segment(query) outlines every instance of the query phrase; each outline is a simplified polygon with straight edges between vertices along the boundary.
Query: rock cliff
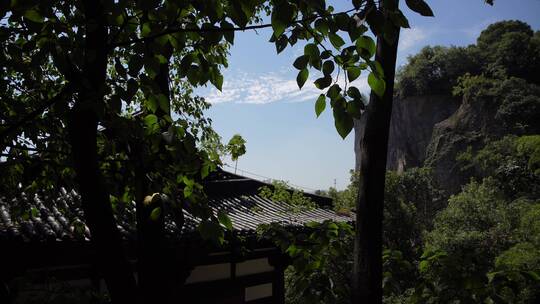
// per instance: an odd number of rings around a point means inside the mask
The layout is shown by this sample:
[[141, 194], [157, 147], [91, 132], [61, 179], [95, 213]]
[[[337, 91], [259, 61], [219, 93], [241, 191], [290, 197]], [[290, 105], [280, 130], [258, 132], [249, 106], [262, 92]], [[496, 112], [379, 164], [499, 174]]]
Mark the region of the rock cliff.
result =
[[423, 166], [426, 156], [426, 150], [431, 141], [434, 128], [436, 124], [446, 119], [456, 112], [460, 104], [460, 100], [450, 96], [440, 95], [433, 95], [429, 96], [418, 96], [395, 100], [391, 120], [389, 140], [389, 147], [387, 161], [387, 169], [400, 172], [407, 168]]

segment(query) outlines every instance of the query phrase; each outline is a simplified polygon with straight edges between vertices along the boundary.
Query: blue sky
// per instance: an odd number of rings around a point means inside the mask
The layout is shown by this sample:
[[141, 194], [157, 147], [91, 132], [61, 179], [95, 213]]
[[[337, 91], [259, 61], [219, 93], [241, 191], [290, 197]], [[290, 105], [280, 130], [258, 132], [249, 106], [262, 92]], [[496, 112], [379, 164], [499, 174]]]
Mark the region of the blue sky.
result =
[[[296, 71], [292, 66], [293, 60], [303, 52], [302, 44], [288, 49], [277, 55], [273, 44], [269, 43], [270, 29], [236, 33], [234, 46], [230, 49], [229, 68], [223, 72], [225, 78], [222, 93], [210, 87], [198, 89], [197, 93], [213, 104], [207, 114], [213, 121], [213, 126], [226, 143], [235, 132], [241, 134], [247, 141], [247, 152], [238, 163], [239, 173], [256, 178], [266, 177], [288, 181], [307, 190], [326, 189], [336, 183], [338, 190], [348, 185], [349, 171], [354, 167], [353, 132], [344, 140], [335, 132], [331, 111], [326, 111], [317, 119], [314, 113], [314, 102], [319, 92], [308, 81], [302, 90], [298, 90], [296, 83]], [[473, 43], [481, 30], [491, 23], [501, 20], [516, 19], [527, 22], [536, 30], [540, 30], [540, 0], [497, 0], [493, 7], [484, 4], [482, 0], [434, 0], [428, 1], [434, 12], [435, 18], [422, 17], [402, 8], [408, 18], [412, 28], [404, 30], [400, 39], [398, 65], [404, 64], [408, 55], [414, 54], [427, 45], [467, 45]], [[345, 10], [352, 7], [349, 1], [332, 1], [337, 11]], [[355, 84], [363, 91], [367, 90], [365, 79], [361, 77]], [[310, 71], [312, 81], [316, 75], [315, 71]], [[249, 173], [254, 173], [261, 176], [254, 176]], [[228, 164], [233, 165], [229, 159]]]

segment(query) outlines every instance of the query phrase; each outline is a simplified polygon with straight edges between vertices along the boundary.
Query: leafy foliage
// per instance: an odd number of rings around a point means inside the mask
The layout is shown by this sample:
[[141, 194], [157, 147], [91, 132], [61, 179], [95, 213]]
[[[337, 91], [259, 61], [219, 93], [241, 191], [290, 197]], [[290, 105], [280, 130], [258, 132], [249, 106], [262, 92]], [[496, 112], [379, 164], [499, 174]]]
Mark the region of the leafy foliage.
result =
[[408, 64], [399, 70], [397, 90], [401, 97], [426, 95], [435, 94], [448, 94], [457, 83], [459, 77], [467, 72], [475, 74], [480, 71], [480, 65], [475, 53], [471, 48], [455, 47], [443, 47], [439, 46], [431, 47], [423, 47], [419, 54], [409, 57]]
[[272, 186], [264, 186], [259, 189], [259, 196], [275, 201], [284, 203], [286, 207], [286, 214], [290, 215], [292, 220], [301, 212], [314, 209], [316, 205], [311, 199], [298, 190], [289, 186], [286, 182], [282, 181], [273, 181]]
[[386, 178], [384, 216], [383, 226], [384, 230], [383, 235], [383, 243], [386, 248], [402, 252], [404, 259], [409, 260], [418, 256], [422, 249], [423, 245], [423, 233], [433, 227], [433, 220], [438, 212], [445, 207], [444, 194], [434, 183], [431, 175], [431, 171], [427, 168], [412, 168], [400, 174], [393, 172], [387, 172]]
[[291, 303], [318, 303], [345, 302], [349, 300], [350, 284], [348, 269], [352, 266], [352, 260], [350, 256], [350, 249], [353, 232], [351, 224], [329, 221], [321, 223], [313, 222], [309, 223], [301, 230], [291, 230], [278, 224], [260, 225], [257, 230], [261, 237], [271, 240], [280, 248], [282, 252], [290, 257], [291, 263], [286, 275], [287, 301]]
[[226, 147], [226, 151], [231, 155], [231, 159], [234, 161], [238, 160], [238, 158], [246, 153], [246, 146], [245, 148], [246, 141], [239, 134], [235, 134], [229, 141]]
[[506, 195], [512, 198], [525, 197], [531, 198], [540, 197], [540, 190], [538, 187], [540, 180], [540, 176], [538, 170], [538, 151], [540, 147], [539, 135], [521, 136], [507, 136], [497, 141], [490, 142], [483, 148], [474, 155], [471, 150], [460, 155], [458, 159], [462, 164], [466, 168], [474, 167], [478, 173], [477, 177], [491, 176], [495, 179], [498, 186]]
[[538, 289], [540, 268], [538, 264], [538, 237], [540, 231], [537, 226], [540, 194], [536, 189], [537, 179], [536, 173], [529, 163], [534, 157], [538, 144], [537, 135], [524, 137], [508, 136], [500, 140], [489, 143], [475, 155], [470, 151], [460, 157], [461, 161], [477, 168], [483, 178], [482, 182], [473, 181], [464, 187], [462, 192], [450, 198], [447, 208], [440, 212], [435, 219], [434, 229], [427, 234], [425, 239], [426, 245], [424, 253], [419, 262], [419, 280], [414, 292], [406, 297], [414, 303], [459, 301], [465, 303], [472, 303], [482, 301], [489, 303], [534, 303], [538, 297]]
[[484, 77], [491, 79], [502, 79], [510, 77], [521, 78], [530, 83], [539, 84], [538, 72], [540, 68], [540, 41], [528, 25], [520, 21], [501, 21], [491, 25], [481, 33], [477, 40], [477, 44], [466, 47], [426, 47], [418, 54], [409, 58], [409, 62], [398, 74], [398, 94], [403, 97], [419, 95], [444, 94], [449, 94], [457, 83], [459, 77], [467, 73], [473, 76]]
[[[352, 263], [350, 248], [354, 231], [349, 223], [326, 221], [321, 223], [317, 222], [310, 222], [299, 228], [290, 227], [277, 223], [259, 225], [257, 229], [259, 237], [272, 241], [291, 261], [291, 265], [286, 272], [287, 301], [291, 303], [299, 303], [303, 302], [316, 303], [342, 302], [349, 300], [350, 284], [348, 272]], [[272, 187], [261, 187], [260, 196], [287, 204], [287, 214], [291, 216], [290, 221], [295, 221], [295, 217], [301, 212], [315, 208], [316, 204], [309, 198], [297, 190], [291, 188], [284, 182], [274, 182]]]

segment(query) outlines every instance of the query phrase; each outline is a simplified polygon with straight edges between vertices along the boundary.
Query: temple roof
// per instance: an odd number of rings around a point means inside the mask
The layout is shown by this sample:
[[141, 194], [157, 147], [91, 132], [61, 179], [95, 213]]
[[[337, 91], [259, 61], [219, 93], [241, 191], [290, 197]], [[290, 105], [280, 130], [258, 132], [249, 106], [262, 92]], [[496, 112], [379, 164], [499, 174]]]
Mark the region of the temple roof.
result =
[[[203, 182], [209, 197], [209, 204], [215, 213], [224, 209], [231, 219], [235, 231], [239, 233], [253, 233], [259, 224], [278, 223], [289, 226], [299, 226], [312, 221], [322, 222], [328, 220], [349, 222], [353, 219], [346, 215], [340, 215], [329, 209], [332, 201], [328, 198], [306, 193], [319, 207], [298, 212], [292, 212], [288, 204], [261, 197], [258, 193], [259, 188], [269, 184], [220, 170], [213, 174]], [[49, 197], [37, 194], [29, 195], [22, 193], [17, 197], [11, 198], [0, 197], [0, 241], [45, 242], [70, 241], [89, 241], [91, 237], [90, 231], [84, 222], [84, 216], [81, 206], [80, 197], [76, 191], [61, 188], [57, 196]], [[116, 203], [115, 214], [118, 228], [124, 241], [136, 240], [135, 202], [129, 203]], [[199, 221], [184, 209], [185, 224], [180, 229], [170, 215], [165, 216], [165, 231], [168, 239], [179, 240], [195, 230]]]

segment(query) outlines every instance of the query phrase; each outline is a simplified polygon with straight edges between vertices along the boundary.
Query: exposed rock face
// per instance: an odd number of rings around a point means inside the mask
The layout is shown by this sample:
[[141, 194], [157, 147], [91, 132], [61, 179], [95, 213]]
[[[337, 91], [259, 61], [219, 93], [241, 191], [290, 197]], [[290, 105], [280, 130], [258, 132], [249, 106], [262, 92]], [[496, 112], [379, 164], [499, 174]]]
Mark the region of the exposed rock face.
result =
[[[484, 146], [487, 141], [497, 139], [509, 133], [501, 121], [497, 119], [497, 111], [501, 102], [495, 98], [478, 98], [472, 101], [445, 95], [412, 96], [402, 100], [395, 98], [391, 121], [387, 162], [387, 169], [401, 172], [408, 168], [425, 166], [432, 168], [435, 182], [450, 195], [459, 192], [462, 185], [466, 184], [473, 172], [464, 172], [456, 159], [459, 155], [470, 147], [474, 152]], [[355, 121], [355, 130], [356, 136], [355, 147], [357, 166], [360, 162], [359, 147], [363, 124], [363, 120]]]
[[485, 145], [486, 140], [501, 136], [504, 132], [500, 123], [494, 118], [497, 110], [497, 103], [489, 99], [484, 99], [471, 102], [465, 99], [456, 112], [446, 119], [438, 123], [434, 126], [432, 138], [427, 148], [424, 166], [432, 167], [435, 181], [451, 194], [459, 191], [464, 184], [468, 182], [472, 172], [464, 172], [458, 164], [457, 158], [459, 154], [466, 151], [469, 146], [475, 151]]
[[422, 166], [426, 157], [426, 150], [431, 140], [434, 126], [452, 115], [458, 108], [460, 104], [460, 100], [451, 96], [441, 95], [432, 95], [430, 96], [421, 96], [411, 97], [404, 99], [395, 99], [392, 114], [389, 139], [389, 147], [387, 161], [387, 168], [390, 170], [396, 170], [400, 172], [407, 168]]
[[495, 119], [498, 103], [492, 99], [482, 99], [472, 102], [445, 95], [424, 96], [412, 97], [402, 100], [396, 99], [392, 115], [387, 164], [388, 169], [400, 172], [408, 168], [424, 166], [432, 168], [435, 182], [450, 194], [458, 192], [463, 184], [467, 183], [471, 173], [462, 171], [456, 158], [469, 147], [476, 150], [482, 147], [488, 139], [500, 137], [504, 130], [500, 122]]

